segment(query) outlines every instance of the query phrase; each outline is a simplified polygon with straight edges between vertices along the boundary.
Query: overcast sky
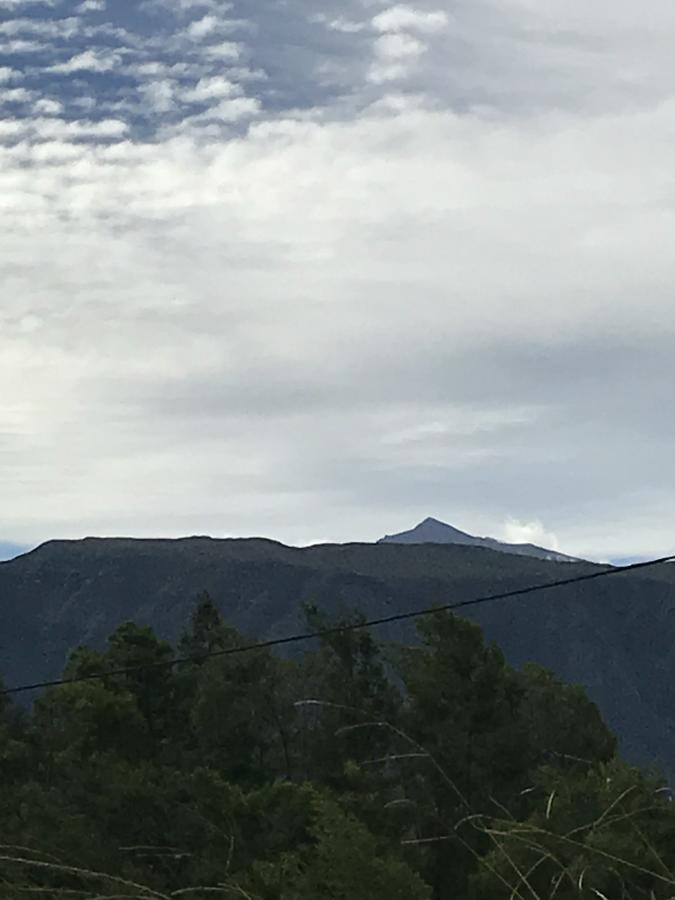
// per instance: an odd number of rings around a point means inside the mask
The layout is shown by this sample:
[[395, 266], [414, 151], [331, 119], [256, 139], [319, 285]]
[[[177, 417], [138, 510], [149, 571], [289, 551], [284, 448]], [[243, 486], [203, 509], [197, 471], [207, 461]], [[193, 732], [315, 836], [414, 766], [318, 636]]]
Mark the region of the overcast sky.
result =
[[594, 558], [675, 551], [675, 245], [675, 4], [670, 0], [464, 0], [393, 5], [379, 0], [247, 0], [230, 4], [214, 0], [0, 0], [0, 540], [31, 544], [52, 537], [104, 535], [263, 535], [294, 543], [375, 539], [432, 515], [472, 532], [513, 540], [530, 539]]

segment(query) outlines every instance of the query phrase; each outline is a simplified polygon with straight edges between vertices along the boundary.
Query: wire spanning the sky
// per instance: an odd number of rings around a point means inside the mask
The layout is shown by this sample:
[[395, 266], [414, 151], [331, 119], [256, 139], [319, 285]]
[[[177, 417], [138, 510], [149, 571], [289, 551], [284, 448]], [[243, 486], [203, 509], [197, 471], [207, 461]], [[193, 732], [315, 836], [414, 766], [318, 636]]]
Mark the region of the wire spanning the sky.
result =
[[165, 661], [120, 668], [99, 673], [50, 680], [10, 687], [0, 691], [0, 695], [11, 695], [65, 685], [127, 675], [146, 670], [171, 667], [180, 664], [274, 648], [371, 628], [433, 615], [442, 612], [452, 612], [492, 602], [505, 601], [543, 591], [565, 587], [625, 573], [654, 567], [658, 565], [675, 561], [675, 554], [618, 567], [611, 567], [564, 579], [535, 584], [507, 591], [485, 595], [457, 602], [437, 605], [419, 610], [413, 610], [345, 625], [336, 626], [311, 632], [307, 632], [225, 648], [204, 653], [174, 657]]

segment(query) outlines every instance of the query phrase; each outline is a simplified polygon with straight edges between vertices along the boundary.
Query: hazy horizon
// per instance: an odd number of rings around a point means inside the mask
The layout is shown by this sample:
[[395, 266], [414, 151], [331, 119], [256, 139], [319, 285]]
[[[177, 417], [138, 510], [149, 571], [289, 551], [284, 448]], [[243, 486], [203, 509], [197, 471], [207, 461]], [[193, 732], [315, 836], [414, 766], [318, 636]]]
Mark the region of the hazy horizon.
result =
[[[216, 540], [223, 539], [259, 539], [277, 541], [291, 546], [304, 547], [335, 543], [375, 543], [384, 537], [398, 534], [398, 531], [383, 532], [377, 536], [359, 540], [348, 538], [336, 541], [318, 537], [310, 538], [292, 543], [282, 541], [273, 535], [260, 533], [242, 534], [213, 534], [201, 533], [168, 535], [160, 533], [149, 533], [144, 535], [122, 534], [74, 534], [59, 539], [64, 540], [82, 540], [87, 538], [106, 539], [122, 539], [177, 540], [203, 537]], [[48, 537], [30, 544], [20, 545], [14, 543], [0, 541], [0, 562], [9, 561], [33, 550], [45, 543], [59, 538]], [[539, 542], [535, 528], [514, 530], [512, 526], [506, 529], [506, 536], [496, 538], [506, 544], [532, 544], [544, 546]], [[619, 566], [644, 561], [650, 557], [642, 555], [618, 556], [611, 555], [606, 557], [586, 557], [591, 561], [602, 563], [609, 563]], [[565, 553], [567, 548], [547, 544], [544, 548]], [[401, 531], [409, 531], [422, 524], [423, 520], [411, 524]], [[431, 518], [442, 524], [456, 526], [432, 516], [427, 518]], [[488, 533], [474, 536], [492, 538], [496, 535]]]

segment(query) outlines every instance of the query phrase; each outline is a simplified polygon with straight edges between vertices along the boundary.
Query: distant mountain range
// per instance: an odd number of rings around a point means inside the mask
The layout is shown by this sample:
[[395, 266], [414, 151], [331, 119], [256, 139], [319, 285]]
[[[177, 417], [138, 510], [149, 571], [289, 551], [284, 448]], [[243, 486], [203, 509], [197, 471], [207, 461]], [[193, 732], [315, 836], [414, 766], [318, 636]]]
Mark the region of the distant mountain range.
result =
[[[463, 543], [395, 543], [330, 545], [296, 548], [263, 539], [223, 540], [195, 538], [179, 540], [88, 539], [80, 541], [53, 541], [0, 566], [0, 675], [9, 686], [57, 677], [69, 652], [81, 642], [99, 648], [117, 626], [128, 619], [151, 626], [164, 638], [175, 639], [186, 625], [198, 593], [207, 589], [228, 621], [252, 638], [275, 638], [303, 631], [302, 603], [314, 602], [331, 617], [357, 608], [371, 619], [512, 590], [599, 570], [589, 562], [560, 562]], [[487, 639], [496, 642], [515, 667], [531, 660], [548, 667], [566, 682], [583, 684], [618, 737], [627, 759], [642, 763], [657, 759], [675, 776], [675, 720], [672, 687], [675, 682], [675, 567], [663, 566], [472, 607], [462, 612], [482, 626]], [[414, 622], [405, 622], [376, 629], [378, 639], [410, 642], [415, 639]]]
[[383, 537], [377, 543], [420, 544], [426, 543], [445, 544], [454, 544], [481, 547], [501, 552], [523, 556], [529, 556], [556, 562], [576, 562], [581, 561], [576, 558], [529, 543], [519, 544], [506, 543], [489, 537], [480, 537], [469, 534], [429, 516], [411, 530]]

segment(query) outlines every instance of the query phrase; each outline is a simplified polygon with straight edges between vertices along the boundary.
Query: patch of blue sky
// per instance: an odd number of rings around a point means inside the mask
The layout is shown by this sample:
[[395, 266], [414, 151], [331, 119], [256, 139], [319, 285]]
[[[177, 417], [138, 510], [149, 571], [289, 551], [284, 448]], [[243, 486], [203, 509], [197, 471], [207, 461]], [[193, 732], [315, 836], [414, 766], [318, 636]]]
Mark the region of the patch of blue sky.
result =
[[0, 562], [8, 561], [28, 551], [30, 547], [26, 545], [21, 545], [13, 543], [0, 541]]
[[[6, 73], [0, 81], [0, 116], [11, 121], [51, 115], [67, 122], [120, 119], [127, 128], [96, 136], [96, 140], [136, 139], [149, 140], [181, 129], [206, 127], [235, 132], [263, 113], [274, 115], [285, 111], [322, 109], [349, 92], [354, 68], [359, 59], [358, 35], [345, 36], [308, 11], [308, 5], [298, 0], [278, 5], [210, 2], [206, 0], [148, 0], [141, 2], [92, 0], [0, 0], [0, 70]], [[25, 139], [24, 131], [6, 127], [0, 134], [4, 143]], [[83, 128], [75, 140], [91, 140], [88, 130]], [[35, 130], [30, 140], [40, 140], [40, 129]]]

